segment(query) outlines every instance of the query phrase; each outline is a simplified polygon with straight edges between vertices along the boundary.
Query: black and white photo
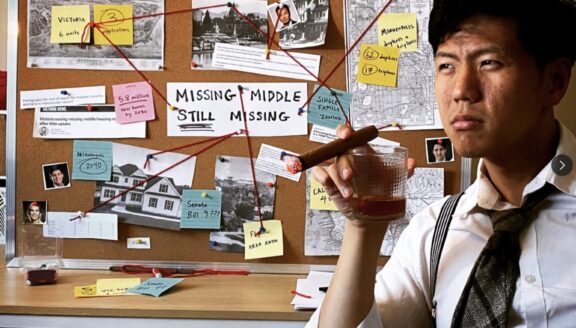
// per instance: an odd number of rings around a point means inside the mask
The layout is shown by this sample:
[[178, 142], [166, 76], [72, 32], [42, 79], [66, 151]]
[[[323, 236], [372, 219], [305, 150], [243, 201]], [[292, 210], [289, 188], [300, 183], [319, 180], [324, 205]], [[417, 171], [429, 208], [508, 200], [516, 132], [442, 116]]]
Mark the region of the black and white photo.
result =
[[[233, 8], [226, 6], [217, 6], [227, 2], [213, 0], [192, 0], [192, 8], [201, 8], [215, 6], [215, 8], [211, 8], [194, 10], [192, 16], [193, 25], [192, 30], [192, 57], [191, 68], [196, 69], [217, 70], [218, 68], [212, 66], [212, 57], [216, 43], [222, 43], [253, 47], [263, 49], [267, 47], [268, 18], [267, 17], [267, 2], [260, 0], [236, 0], [234, 3], [238, 10], [251, 21], [255, 26], [251, 24], [235, 12]], [[254, 27], [257, 26], [263, 33], [262, 33]]]
[[295, 7], [300, 17], [300, 23], [280, 31], [279, 36], [279, 45], [285, 49], [292, 49], [313, 47], [320, 46], [325, 44], [326, 34], [329, 17], [329, 0], [292, 0]]
[[[84, 44], [82, 48], [77, 44], [64, 44], [50, 43], [51, 27], [51, 10], [53, 6], [67, 5], [85, 5], [87, 1], [73, 0], [28, 0], [28, 67], [68, 69], [123, 70], [133, 70], [132, 66], [110, 45], [100, 45]], [[156, 16], [133, 20], [134, 28], [134, 44], [129, 46], [118, 46], [136, 67], [141, 70], [159, 70], [163, 67], [164, 57], [164, 15]], [[164, 0], [137, 0], [128, 2], [133, 6], [133, 13], [134, 17], [161, 13], [165, 12], [164, 5]], [[114, 5], [119, 3], [113, 0], [91, 0], [90, 4]], [[101, 33], [97, 30], [93, 29], [92, 34]]]
[[[117, 214], [120, 223], [148, 226], [165, 229], [174, 230], [180, 230], [180, 216], [183, 190], [191, 188], [195, 169], [196, 156], [184, 161], [187, 155], [168, 152], [153, 156], [144, 167], [148, 155], [159, 152], [156, 150], [138, 147], [113, 142], [113, 158], [112, 177], [110, 181], [97, 181], [93, 204], [98, 207], [93, 212], [102, 213]], [[167, 168], [183, 160], [182, 163], [170, 169]], [[157, 174], [165, 170], [167, 171], [157, 175]]]
[[[243, 223], [259, 221], [261, 213], [263, 221], [273, 219], [275, 192], [275, 175], [255, 169], [259, 198], [260, 214], [258, 210], [258, 205], [256, 201], [256, 193], [252, 175], [250, 159], [245, 157], [221, 156], [216, 158], [215, 171], [215, 188], [222, 191], [222, 219], [220, 231], [210, 233], [210, 248], [214, 250], [232, 252], [244, 252], [244, 242]], [[255, 165], [257, 159], [253, 159]]]

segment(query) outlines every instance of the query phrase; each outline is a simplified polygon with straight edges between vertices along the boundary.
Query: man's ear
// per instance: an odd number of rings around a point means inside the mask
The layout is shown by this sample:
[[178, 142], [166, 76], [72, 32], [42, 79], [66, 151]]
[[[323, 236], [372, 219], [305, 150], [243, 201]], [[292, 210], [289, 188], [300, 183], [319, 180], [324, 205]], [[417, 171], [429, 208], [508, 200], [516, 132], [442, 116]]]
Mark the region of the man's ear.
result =
[[558, 104], [562, 99], [566, 93], [568, 87], [570, 83], [570, 80], [572, 68], [572, 64], [569, 60], [565, 58], [555, 60], [547, 65], [546, 74], [549, 81], [549, 87], [547, 91], [547, 97], [549, 106], [554, 106]]

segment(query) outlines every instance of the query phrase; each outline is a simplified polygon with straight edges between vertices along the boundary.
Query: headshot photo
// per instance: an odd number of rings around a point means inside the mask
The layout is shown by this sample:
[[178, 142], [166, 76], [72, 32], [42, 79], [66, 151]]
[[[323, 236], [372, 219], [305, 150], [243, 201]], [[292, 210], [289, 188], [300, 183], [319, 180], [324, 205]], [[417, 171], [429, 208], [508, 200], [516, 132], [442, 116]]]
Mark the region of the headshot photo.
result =
[[44, 182], [45, 190], [49, 190], [53, 189], [60, 188], [70, 187], [70, 178], [68, 166], [68, 163], [64, 162], [62, 163], [56, 163], [43, 165], [43, 170]]
[[276, 27], [276, 31], [280, 31], [284, 29], [292, 26], [300, 22], [300, 17], [293, 1], [291, 0], [286, 0], [268, 6], [268, 10], [273, 23]]
[[40, 127], [39, 130], [39, 135], [42, 136], [46, 136], [48, 133], [48, 128], [43, 126], [44, 127]]
[[446, 162], [450, 162], [454, 161], [454, 152], [452, 144], [449, 138], [445, 137], [439, 138], [426, 138], [426, 142], [427, 162], [429, 164]]
[[47, 214], [47, 201], [23, 201], [23, 224], [43, 224], [46, 222]]

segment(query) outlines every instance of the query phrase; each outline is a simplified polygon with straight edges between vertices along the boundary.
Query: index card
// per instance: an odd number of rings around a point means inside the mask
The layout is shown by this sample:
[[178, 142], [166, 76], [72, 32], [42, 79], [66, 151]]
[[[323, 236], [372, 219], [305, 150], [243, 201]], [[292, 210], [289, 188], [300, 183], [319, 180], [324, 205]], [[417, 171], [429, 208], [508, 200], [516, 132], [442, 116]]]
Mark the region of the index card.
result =
[[83, 238], [90, 239], [118, 240], [118, 215], [97, 213], [89, 213], [84, 217], [71, 221], [69, 220], [75, 217], [79, 214], [75, 212], [48, 212], [48, 220], [43, 226], [43, 233], [44, 237], [54, 237], [79, 239]]

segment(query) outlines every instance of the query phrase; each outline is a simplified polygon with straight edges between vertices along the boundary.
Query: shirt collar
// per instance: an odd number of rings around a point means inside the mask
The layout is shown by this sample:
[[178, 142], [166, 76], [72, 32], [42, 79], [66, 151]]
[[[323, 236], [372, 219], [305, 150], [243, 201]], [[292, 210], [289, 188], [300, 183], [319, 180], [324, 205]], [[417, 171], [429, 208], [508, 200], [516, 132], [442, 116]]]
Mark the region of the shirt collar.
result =
[[[557, 189], [569, 195], [576, 196], [576, 139], [569, 129], [559, 122], [558, 123], [560, 130], [560, 140], [557, 148], [555, 157], [527, 184], [523, 192], [523, 198], [544, 186], [545, 183], [553, 184]], [[481, 158], [478, 166], [477, 177], [475, 181], [464, 193], [470, 196], [462, 198], [462, 202], [455, 213], [456, 216], [476, 210], [486, 209], [501, 210], [517, 207], [502, 200], [500, 195], [488, 177]], [[557, 155], [563, 155], [570, 159], [572, 168], [567, 174], [562, 176], [555, 173], [552, 168], [554, 163], [557, 159]]]

